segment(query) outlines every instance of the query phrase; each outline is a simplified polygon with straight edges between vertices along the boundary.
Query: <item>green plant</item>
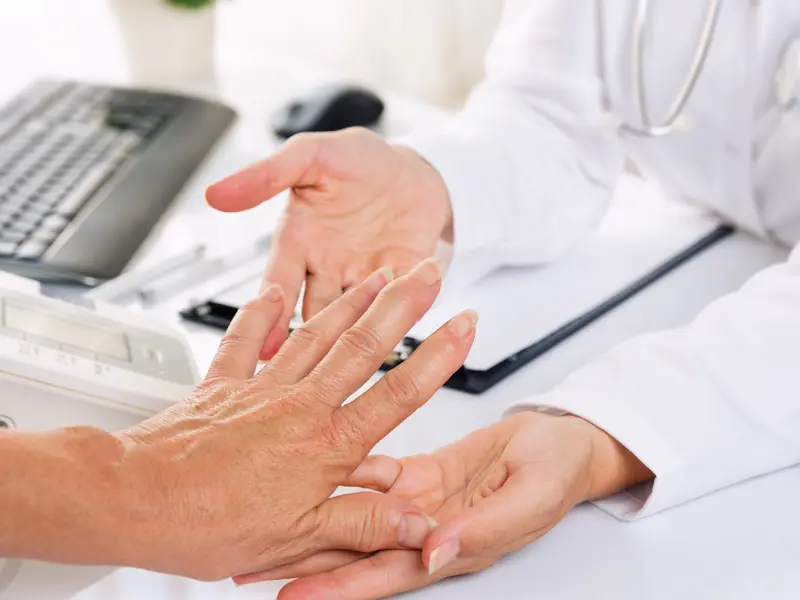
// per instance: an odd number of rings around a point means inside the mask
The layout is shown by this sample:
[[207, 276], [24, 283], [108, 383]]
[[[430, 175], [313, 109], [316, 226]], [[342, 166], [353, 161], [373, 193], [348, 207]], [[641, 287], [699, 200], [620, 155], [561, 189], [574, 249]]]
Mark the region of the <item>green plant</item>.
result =
[[167, 3], [177, 7], [194, 9], [195, 8], [202, 8], [210, 5], [214, 3], [214, 0], [166, 0]]

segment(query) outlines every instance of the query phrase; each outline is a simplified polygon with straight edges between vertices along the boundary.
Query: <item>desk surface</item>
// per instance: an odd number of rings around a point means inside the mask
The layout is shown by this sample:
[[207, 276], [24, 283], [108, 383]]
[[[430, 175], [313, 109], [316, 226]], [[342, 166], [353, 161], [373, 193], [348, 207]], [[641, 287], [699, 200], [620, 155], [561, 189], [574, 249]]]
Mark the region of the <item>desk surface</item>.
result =
[[[800, 469], [795, 468], [749, 482], [634, 524], [622, 524], [590, 505], [578, 507], [551, 534], [484, 573], [447, 582], [408, 596], [422, 600], [542, 597], [550, 600], [587, 598], [650, 599], [696, 598], [729, 600], [758, 598], [795, 599], [800, 588], [800, 519]], [[733, 236], [483, 396], [475, 397], [444, 390], [380, 445], [379, 451], [400, 456], [430, 450], [495, 420], [507, 404], [525, 395], [548, 389], [584, 363], [626, 337], [687, 322], [710, 300], [737, 287], [753, 272], [778, 258], [778, 252], [744, 236]], [[276, 143], [266, 133], [266, 115], [297, 90], [319, 81], [319, 74], [283, 59], [273, 62], [223, 62], [215, 85], [187, 85], [189, 89], [215, 94], [238, 108], [243, 118], [186, 189], [169, 216], [146, 244], [136, 262], [143, 266], [196, 244], [198, 230], [214, 240], [241, 239], [249, 232], [254, 236], [270, 226], [281, 207], [280, 200], [245, 216], [215, 214], [201, 199], [205, 185], [270, 151]], [[41, 577], [37, 589], [16, 598], [73, 598], [77, 600], [181, 600], [273, 598], [280, 585], [264, 584], [238, 590], [229, 582], [209, 584], [122, 568], [77, 593], [87, 580], [99, 578], [105, 570], [54, 567]], [[79, 48], [71, 48], [73, 59], [51, 65], [46, 54], [38, 53], [26, 64], [18, 64], [0, 88], [2, 94], [38, 74], [53, 74], [119, 81], [113, 51], [100, 60], [86, 63]], [[394, 135], [442, 117], [441, 111], [390, 96], [387, 130]], [[219, 339], [218, 333], [185, 325], [201, 366], [207, 365]], [[104, 12], [97, 1], [75, 0], [80, 12], [102, 22]], [[36, 9], [55, 2], [32, 0], [26, 18], [36, 19]], [[14, 42], [20, 35], [0, 41], [0, 52]], [[103, 32], [92, 43], [111, 43]]]

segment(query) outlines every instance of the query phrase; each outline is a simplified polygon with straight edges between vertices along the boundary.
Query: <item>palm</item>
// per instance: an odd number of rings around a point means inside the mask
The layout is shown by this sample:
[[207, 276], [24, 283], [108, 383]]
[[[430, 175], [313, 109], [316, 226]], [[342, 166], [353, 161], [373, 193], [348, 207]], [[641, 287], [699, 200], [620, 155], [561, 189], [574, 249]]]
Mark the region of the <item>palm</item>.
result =
[[505, 448], [502, 453], [497, 452], [497, 443], [506, 446], [508, 439], [500, 439], [490, 430], [481, 430], [458, 442], [443, 448], [432, 454], [414, 456], [400, 461], [401, 471], [394, 483], [385, 491], [391, 495], [409, 500], [443, 523], [475, 504], [502, 486], [507, 477], [505, 463]]
[[[538, 492], [531, 501], [538, 503], [545, 512], [549, 509], [560, 510], [560, 502], [566, 489], [577, 476], [575, 470], [581, 467], [580, 463], [572, 460], [571, 455], [581, 451], [561, 447], [546, 428], [541, 427], [541, 420], [534, 416], [529, 420], [523, 414], [518, 422], [503, 422], [491, 428], [480, 430], [457, 442], [428, 455], [414, 456], [400, 461], [400, 474], [386, 492], [414, 503], [436, 518], [443, 525], [463, 512], [492, 496], [511, 479]], [[565, 469], [565, 465], [575, 465], [575, 469]]]
[[336, 133], [294, 137], [273, 156], [209, 188], [208, 201], [219, 210], [238, 211], [250, 208], [286, 189], [290, 189], [290, 200], [276, 233], [265, 277], [266, 282], [280, 284], [286, 296], [287, 308], [283, 322], [265, 343], [262, 358], [268, 359], [284, 340], [289, 319], [305, 282], [303, 313], [305, 318], [313, 316], [351, 287], [379, 268], [388, 267], [400, 275], [433, 254], [450, 221], [450, 201], [443, 179], [422, 158], [410, 150], [394, 147], [370, 131], [354, 129]]
[[343, 171], [338, 164], [324, 164], [323, 184], [293, 189], [284, 217], [278, 244], [300, 246], [306, 250], [306, 269], [308, 273], [323, 274], [337, 281], [341, 288], [347, 289], [381, 266], [389, 266], [400, 272], [406, 271], [423, 259], [432, 255], [445, 223], [445, 215], [432, 219], [428, 207], [402, 180], [402, 173], [392, 169], [381, 177], [368, 178], [367, 173]]

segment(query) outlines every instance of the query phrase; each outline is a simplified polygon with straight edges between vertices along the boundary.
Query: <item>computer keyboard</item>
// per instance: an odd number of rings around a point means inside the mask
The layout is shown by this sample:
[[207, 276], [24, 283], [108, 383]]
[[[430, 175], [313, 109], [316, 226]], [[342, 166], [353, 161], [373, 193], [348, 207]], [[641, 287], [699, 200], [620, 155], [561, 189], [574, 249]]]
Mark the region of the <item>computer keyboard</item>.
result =
[[233, 111], [217, 103], [176, 95], [68, 82], [37, 82], [0, 109], [0, 268], [44, 280], [80, 279], [84, 276], [105, 280], [120, 272], [209, 149], [235, 118]]

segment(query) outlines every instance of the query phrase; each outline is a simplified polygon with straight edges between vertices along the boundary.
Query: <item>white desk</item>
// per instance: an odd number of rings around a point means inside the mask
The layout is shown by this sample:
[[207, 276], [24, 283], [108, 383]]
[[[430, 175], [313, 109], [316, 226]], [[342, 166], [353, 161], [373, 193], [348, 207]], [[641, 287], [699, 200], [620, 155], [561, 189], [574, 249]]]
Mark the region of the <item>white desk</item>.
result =
[[[549, 600], [576, 600], [585, 598], [654, 599], [695, 598], [729, 600], [760, 598], [795, 600], [800, 592], [800, 518], [800, 469], [795, 468], [741, 485], [635, 524], [621, 524], [590, 505], [577, 508], [548, 536], [481, 575], [455, 580], [409, 595], [420, 600], [507, 598], [545, 598]], [[672, 275], [482, 397], [472, 397], [444, 390], [379, 446], [379, 451], [400, 456], [435, 448], [496, 419], [505, 405], [517, 397], [549, 388], [573, 370], [622, 339], [635, 334], [687, 322], [707, 301], [739, 285], [749, 274], [776, 257], [773, 251], [742, 236], [730, 239]], [[281, 202], [264, 206], [246, 216], [215, 215], [202, 201], [204, 185], [238, 167], [268, 153], [275, 143], [265, 133], [265, 115], [295, 90], [313, 82], [315, 75], [305, 70], [291, 70], [286, 62], [264, 64], [240, 69], [235, 62], [223, 64], [217, 93], [240, 110], [243, 119], [182, 195], [175, 208], [141, 253], [139, 264], [157, 261], [197, 242], [198, 230], [207, 237], [241, 239], [246, 231], [257, 234], [275, 218]], [[235, 600], [273, 598], [280, 585], [267, 584], [237, 589], [229, 582], [209, 584], [121, 568], [83, 591], [74, 592], [105, 571], [54, 566], [34, 590], [17, 592], [13, 598], [96, 600]], [[45, 72], [115, 80], [114, 56], [82, 64], [80, 50], [72, 48], [76, 60], [53, 66], [42, 60], [16, 66], [9, 84]], [[415, 124], [441, 118], [439, 111], [394, 98], [390, 101], [389, 132], [402, 133]], [[188, 327], [201, 366], [207, 365], [220, 335], [198, 327]], [[84, 12], [91, 10], [90, 1], [76, 1]]]

